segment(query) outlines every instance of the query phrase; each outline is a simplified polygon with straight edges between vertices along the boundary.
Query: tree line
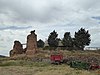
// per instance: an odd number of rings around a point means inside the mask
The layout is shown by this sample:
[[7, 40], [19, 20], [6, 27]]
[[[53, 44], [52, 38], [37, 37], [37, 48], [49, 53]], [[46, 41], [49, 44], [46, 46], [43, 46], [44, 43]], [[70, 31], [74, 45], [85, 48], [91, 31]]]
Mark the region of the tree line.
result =
[[[49, 34], [48, 38], [47, 42], [48, 41], [49, 48], [48, 46], [48, 48], [56, 50], [55, 49], [59, 47], [60, 47], [64, 50], [84, 50], [84, 47], [89, 45], [91, 40], [90, 37], [89, 31], [87, 29], [87, 32], [84, 28], [80, 28], [77, 32], [75, 32], [74, 36], [72, 39], [70, 32], [65, 32], [63, 38], [62, 39], [58, 38], [58, 34], [55, 30]], [[37, 41], [37, 45], [39, 48], [43, 48], [45, 43], [44, 44], [43, 39], [42, 41], [41, 39]], [[62, 45], [59, 45], [60, 42]]]

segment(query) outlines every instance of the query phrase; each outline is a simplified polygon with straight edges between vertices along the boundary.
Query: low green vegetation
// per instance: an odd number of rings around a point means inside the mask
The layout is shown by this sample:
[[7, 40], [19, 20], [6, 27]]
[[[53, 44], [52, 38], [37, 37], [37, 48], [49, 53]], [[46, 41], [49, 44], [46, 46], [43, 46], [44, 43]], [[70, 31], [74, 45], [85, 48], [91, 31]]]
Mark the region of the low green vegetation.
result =
[[70, 61], [70, 65], [69, 63], [70, 67], [79, 69], [83, 69], [88, 70], [90, 66], [90, 64], [85, 62], [77, 61], [72, 61], [71, 63]]

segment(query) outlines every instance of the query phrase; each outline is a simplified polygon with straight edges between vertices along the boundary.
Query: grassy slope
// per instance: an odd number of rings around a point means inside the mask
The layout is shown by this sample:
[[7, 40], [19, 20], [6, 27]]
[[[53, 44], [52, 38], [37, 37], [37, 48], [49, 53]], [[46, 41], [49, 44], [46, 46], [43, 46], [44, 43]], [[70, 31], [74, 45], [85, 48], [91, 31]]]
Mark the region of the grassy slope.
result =
[[40, 67], [32, 66], [34, 67], [30, 66], [32, 67], [26, 66], [12, 66], [6, 67], [8, 66], [4, 67], [0, 67], [0, 75], [100, 75], [100, 70], [93, 71], [79, 70], [74, 69], [69, 67], [70, 66], [64, 65], [53, 65], [51, 66]]
[[[79, 70], [71, 68], [67, 65], [66, 64], [60, 65], [51, 65], [50, 63], [40, 62], [36, 62], [21, 60], [9, 60], [7, 57], [7, 60], [5, 59], [0, 60], [0, 75], [100, 75], [100, 70], [91, 71], [83, 70]], [[80, 55], [87, 56], [92, 56], [90, 55], [95, 56], [100, 56], [100, 53], [96, 52], [86, 52], [88, 51], [84, 52], [75, 51], [73, 52], [65, 51], [64, 54], [66, 56], [75, 56], [75, 57]], [[43, 54], [39, 55], [45, 57], [42, 55]]]

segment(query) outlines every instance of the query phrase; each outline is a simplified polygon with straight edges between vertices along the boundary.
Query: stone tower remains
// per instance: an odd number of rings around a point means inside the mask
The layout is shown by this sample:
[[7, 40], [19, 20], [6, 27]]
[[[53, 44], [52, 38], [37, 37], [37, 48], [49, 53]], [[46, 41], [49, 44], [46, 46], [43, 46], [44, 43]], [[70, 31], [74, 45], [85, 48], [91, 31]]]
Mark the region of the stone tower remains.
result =
[[37, 47], [37, 35], [35, 34], [35, 30], [30, 32], [31, 34], [28, 35], [27, 38], [26, 51], [26, 55], [28, 56], [32, 56], [36, 53]]
[[14, 45], [13, 48], [10, 52], [10, 56], [14, 56], [19, 54], [23, 54], [23, 50], [24, 52], [22, 44], [18, 41], [14, 41]]
[[18, 41], [14, 41], [14, 45], [12, 51], [11, 49], [9, 55], [10, 53], [10, 57], [16, 56], [24, 54], [26, 56], [34, 56], [35, 52], [36, 54], [37, 46], [37, 35], [35, 34], [35, 30], [30, 32], [31, 34], [28, 35], [27, 38], [26, 48], [24, 50], [23, 48], [23, 44], [22, 44]]

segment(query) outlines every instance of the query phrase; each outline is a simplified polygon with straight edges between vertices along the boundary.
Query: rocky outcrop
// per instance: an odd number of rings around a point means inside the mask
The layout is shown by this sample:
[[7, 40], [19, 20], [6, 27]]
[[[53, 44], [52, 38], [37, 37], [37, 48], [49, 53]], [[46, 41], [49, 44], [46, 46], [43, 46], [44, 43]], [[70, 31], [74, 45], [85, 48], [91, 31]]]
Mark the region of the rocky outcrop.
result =
[[28, 35], [27, 38], [27, 43], [26, 50], [27, 48], [26, 52], [27, 57], [28, 56], [32, 56], [36, 53], [37, 45], [37, 35], [35, 34], [35, 30], [30, 32], [31, 34]]
[[14, 41], [14, 45], [12, 50], [10, 52], [10, 56], [13, 56], [19, 54], [23, 54], [23, 48], [22, 44], [18, 41]]

